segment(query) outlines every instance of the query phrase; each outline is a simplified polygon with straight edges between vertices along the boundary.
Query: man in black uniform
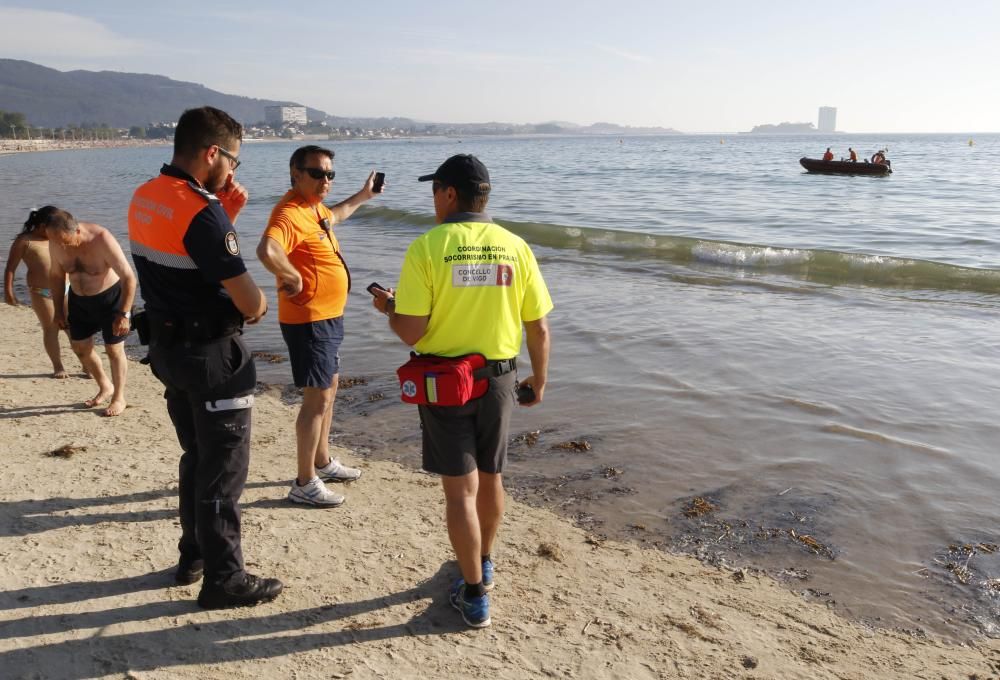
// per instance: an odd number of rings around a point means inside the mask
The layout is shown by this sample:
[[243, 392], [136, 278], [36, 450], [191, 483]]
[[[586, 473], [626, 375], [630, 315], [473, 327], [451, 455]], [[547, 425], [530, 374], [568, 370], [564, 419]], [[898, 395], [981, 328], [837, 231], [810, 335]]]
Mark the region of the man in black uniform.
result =
[[197, 602], [205, 609], [252, 605], [275, 598], [282, 590], [282, 582], [246, 573], [241, 548], [240, 511], [238, 505], [248, 471], [252, 408], [256, 376], [253, 359], [240, 337], [243, 323], [256, 323], [266, 312], [266, 298], [245, 269], [233, 223], [247, 200], [247, 191], [234, 180], [242, 136], [242, 126], [221, 110], [205, 107], [185, 111], [176, 125], [173, 161], [160, 169], [162, 174], [137, 188], [129, 209], [129, 238], [149, 324], [149, 355], [152, 371], [165, 386], [167, 407], [181, 446], [179, 494], [182, 534], [179, 545], [180, 557], [175, 576], [178, 583], [191, 584], [205, 576]]

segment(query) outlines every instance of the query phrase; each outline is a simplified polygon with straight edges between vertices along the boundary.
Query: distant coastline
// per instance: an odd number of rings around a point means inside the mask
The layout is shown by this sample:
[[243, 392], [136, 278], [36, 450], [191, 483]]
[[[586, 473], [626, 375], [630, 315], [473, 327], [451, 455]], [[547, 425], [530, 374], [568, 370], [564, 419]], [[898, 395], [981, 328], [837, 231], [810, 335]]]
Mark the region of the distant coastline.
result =
[[129, 139], [95, 140], [58, 140], [36, 139], [29, 140], [7, 139], [0, 139], [0, 155], [19, 153], [81, 149], [128, 147], [161, 146], [172, 145], [172, 140], [151, 140]]
[[740, 134], [814, 134], [821, 133], [826, 134], [837, 133], [833, 131], [819, 131], [812, 123], [806, 122], [795, 123], [787, 122], [783, 122], [778, 124], [764, 124], [755, 126], [748, 132], [740, 132]]

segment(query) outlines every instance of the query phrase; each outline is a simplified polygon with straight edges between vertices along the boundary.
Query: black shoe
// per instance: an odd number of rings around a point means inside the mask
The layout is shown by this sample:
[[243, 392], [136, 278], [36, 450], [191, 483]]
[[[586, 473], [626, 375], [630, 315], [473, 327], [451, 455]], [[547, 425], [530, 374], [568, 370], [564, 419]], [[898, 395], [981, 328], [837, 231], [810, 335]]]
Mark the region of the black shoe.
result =
[[281, 593], [283, 585], [278, 579], [258, 577], [249, 573], [245, 573], [242, 579], [225, 586], [203, 584], [197, 601], [200, 607], [207, 609], [217, 609], [246, 606], [253, 606], [263, 602], [271, 601]]
[[175, 573], [175, 580], [178, 584], [185, 585], [190, 585], [197, 582], [202, 578], [204, 569], [204, 561], [201, 559], [190, 560], [182, 557], [179, 561]]

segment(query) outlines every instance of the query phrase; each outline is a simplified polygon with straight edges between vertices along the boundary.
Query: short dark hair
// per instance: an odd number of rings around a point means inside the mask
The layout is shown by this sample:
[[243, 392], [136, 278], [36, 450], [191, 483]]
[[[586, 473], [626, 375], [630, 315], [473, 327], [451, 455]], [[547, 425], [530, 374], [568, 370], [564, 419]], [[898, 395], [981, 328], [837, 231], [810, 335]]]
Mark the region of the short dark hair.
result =
[[[291, 171], [292, 168], [299, 169], [303, 169], [307, 158], [313, 154], [319, 154], [325, 156], [332, 161], [335, 155], [333, 150], [315, 145], [306, 145], [295, 150], [290, 158], [289, 165]], [[294, 187], [294, 179], [292, 178], [291, 182]]]
[[52, 228], [63, 231], [70, 232], [76, 232], [78, 228], [78, 224], [75, 218], [67, 211], [58, 208], [52, 205], [48, 205], [30, 213], [28, 218], [21, 233], [24, 234], [29, 233], [40, 227]]
[[481, 193], [462, 188], [455, 187], [458, 198], [457, 203], [458, 210], [462, 212], [469, 212], [480, 213], [485, 211], [489, 198], [489, 193]]
[[229, 148], [242, 141], [243, 131], [242, 125], [225, 112], [214, 107], [204, 106], [204, 107], [186, 110], [181, 116], [176, 127], [174, 141], [174, 155], [184, 157], [192, 157], [205, 148], [215, 145]]

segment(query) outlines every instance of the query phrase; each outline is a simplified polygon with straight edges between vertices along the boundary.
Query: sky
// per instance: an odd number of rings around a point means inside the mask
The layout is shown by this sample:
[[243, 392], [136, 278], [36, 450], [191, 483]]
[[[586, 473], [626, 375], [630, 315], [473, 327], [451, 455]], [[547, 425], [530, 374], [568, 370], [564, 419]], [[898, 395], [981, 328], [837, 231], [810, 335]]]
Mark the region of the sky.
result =
[[686, 132], [734, 132], [765, 123], [816, 122], [818, 106], [838, 107], [837, 129], [852, 132], [1000, 132], [1000, 1], [842, 0], [838, 2], [623, 0], [535, 0], [406, 2], [398, 0], [310, 3], [241, 2], [0, 0], [0, 58], [23, 59], [61, 70], [105, 70], [159, 74], [232, 94], [297, 102], [340, 116], [403, 116], [423, 121], [536, 123], [554, 121], [671, 127]]

